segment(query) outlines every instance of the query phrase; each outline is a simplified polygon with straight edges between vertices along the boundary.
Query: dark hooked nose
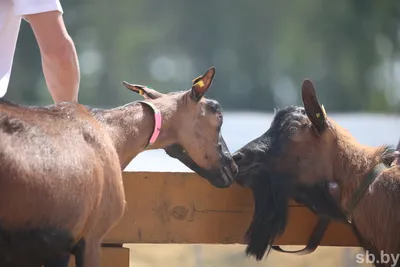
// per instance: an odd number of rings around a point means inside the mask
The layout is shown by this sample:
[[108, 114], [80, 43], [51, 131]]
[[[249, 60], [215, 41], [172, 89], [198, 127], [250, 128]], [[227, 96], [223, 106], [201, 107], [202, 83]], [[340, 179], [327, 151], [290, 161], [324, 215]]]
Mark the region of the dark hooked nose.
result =
[[240, 163], [244, 158], [244, 154], [240, 152], [237, 152], [233, 154], [232, 157], [236, 164]]

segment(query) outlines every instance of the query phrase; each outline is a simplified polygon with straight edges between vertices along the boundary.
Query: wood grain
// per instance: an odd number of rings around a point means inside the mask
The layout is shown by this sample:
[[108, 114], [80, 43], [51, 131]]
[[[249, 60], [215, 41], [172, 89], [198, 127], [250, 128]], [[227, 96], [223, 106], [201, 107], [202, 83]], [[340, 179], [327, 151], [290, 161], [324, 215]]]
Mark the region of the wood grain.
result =
[[[192, 244], [196, 243], [209, 244], [244, 244], [243, 237], [251, 221], [253, 210], [253, 200], [251, 191], [235, 184], [227, 189], [214, 188], [205, 180], [193, 173], [155, 172], [124, 172], [124, 185], [127, 203], [127, 209], [123, 218], [116, 227], [112, 229], [106, 237], [104, 243], [169, 243]], [[289, 223], [284, 234], [276, 240], [274, 244], [285, 245], [305, 245], [316, 222], [316, 218], [307, 208], [292, 201], [290, 205]], [[340, 223], [332, 223], [328, 229], [322, 241], [322, 246], [359, 246], [357, 240], [349, 227]]]

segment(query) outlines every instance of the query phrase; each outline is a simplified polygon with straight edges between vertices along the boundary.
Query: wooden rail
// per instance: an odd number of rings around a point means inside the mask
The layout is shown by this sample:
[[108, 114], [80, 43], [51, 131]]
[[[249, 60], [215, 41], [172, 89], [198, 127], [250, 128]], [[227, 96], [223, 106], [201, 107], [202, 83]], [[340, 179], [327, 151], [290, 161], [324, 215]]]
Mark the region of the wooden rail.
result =
[[[251, 191], [235, 184], [227, 189], [218, 189], [213, 187], [205, 180], [193, 173], [153, 172], [124, 172], [124, 185], [127, 203], [127, 209], [123, 218], [115, 228], [111, 230], [104, 241], [105, 245], [112, 245], [116, 246], [129, 243], [168, 243], [191, 244], [199, 243], [204, 244], [244, 244], [243, 237], [251, 221], [253, 210], [253, 200]], [[307, 208], [291, 201], [289, 212], [289, 222], [285, 232], [275, 243], [281, 245], [305, 245], [317, 220], [317, 219]], [[333, 246], [354, 247], [359, 245], [351, 229], [346, 225], [334, 222], [329, 227], [322, 241], [321, 246]], [[120, 247], [108, 247], [102, 249], [102, 267], [109, 266], [129, 267], [129, 249]], [[74, 266], [72, 257], [70, 267]]]

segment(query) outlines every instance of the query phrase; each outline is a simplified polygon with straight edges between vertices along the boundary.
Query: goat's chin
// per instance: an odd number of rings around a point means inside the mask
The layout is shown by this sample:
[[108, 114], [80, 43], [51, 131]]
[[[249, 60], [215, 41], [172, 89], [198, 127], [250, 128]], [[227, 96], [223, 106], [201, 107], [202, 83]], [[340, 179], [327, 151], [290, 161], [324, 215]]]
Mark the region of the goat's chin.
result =
[[272, 244], [276, 237], [280, 236], [284, 231], [287, 224], [288, 212], [289, 190], [288, 179], [285, 177], [278, 177], [274, 175], [264, 174], [253, 178], [252, 190], [255, 203], [255, 207], [252, 221], [247, 231], [245, 236], [247, 244], [246, 255], [255, 257], [257, 261], [261, 261], [264, 256], [269, 254]]

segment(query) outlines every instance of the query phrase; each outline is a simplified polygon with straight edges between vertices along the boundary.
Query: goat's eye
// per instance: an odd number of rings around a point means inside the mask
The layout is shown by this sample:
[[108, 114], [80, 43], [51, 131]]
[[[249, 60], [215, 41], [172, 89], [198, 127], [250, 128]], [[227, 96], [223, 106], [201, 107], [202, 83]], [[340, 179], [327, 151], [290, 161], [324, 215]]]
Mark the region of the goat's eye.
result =
[[224, 116], [220, 113], [219, 113], [216, 115], [218, 120], [221, 121], [222, 121], [223, 117]]
[[292, 125], [289, 129], [290, 133], [296, 133], [298, 129], [297, 127], [293, 126]]

